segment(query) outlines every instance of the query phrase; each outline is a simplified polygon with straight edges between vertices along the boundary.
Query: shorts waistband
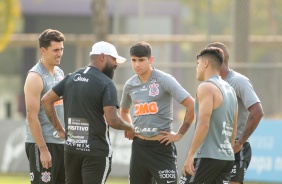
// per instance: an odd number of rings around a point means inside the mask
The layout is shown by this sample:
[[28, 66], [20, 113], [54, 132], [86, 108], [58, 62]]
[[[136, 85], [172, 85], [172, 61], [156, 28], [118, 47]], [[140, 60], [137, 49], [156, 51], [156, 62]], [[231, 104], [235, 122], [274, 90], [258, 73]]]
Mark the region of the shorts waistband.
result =
[[133, 140], [133, 142], [135, 142], [142, 145], [149, 146], [165, 146], [165, 143], [160, 143], [160, 141], [156, 140], [148, 140], [142, 139], [138, 137], [134, 137]]

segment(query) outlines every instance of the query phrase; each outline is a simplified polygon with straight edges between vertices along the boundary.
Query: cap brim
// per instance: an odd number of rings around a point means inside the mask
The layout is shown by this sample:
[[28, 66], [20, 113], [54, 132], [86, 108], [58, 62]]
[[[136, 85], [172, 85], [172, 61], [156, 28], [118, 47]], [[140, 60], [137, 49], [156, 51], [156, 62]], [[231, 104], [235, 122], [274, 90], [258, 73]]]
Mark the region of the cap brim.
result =
[[125, 62], [126, 60], [126, 58], [119, 56], [117, 56], [116, 59], [117, 63], [121, 63], [120, 64]]

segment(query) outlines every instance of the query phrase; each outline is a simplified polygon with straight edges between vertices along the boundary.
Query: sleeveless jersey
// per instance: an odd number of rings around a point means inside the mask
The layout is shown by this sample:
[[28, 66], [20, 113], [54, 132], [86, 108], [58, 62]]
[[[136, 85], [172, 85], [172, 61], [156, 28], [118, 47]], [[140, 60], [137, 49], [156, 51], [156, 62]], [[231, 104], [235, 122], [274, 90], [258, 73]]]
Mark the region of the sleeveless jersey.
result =
[[176, 81], [174, 77], [157, 69], [153, 69], [153, 71], [150, 77], [146, 83], [142, 83], [137, 75], [135, 75], [127, 81], [124, 87], [122, 96], [121, 101], [121, 107], [127, 109], [133, 104], [134, 107], [133, 118], [134, 116], [133, 123], [136, 133], [148, 137], [159, 135], [159, 131], [172, 131], [173, 111], [173, 97], [179, 104], [186, 98], [191, 95]]
[[[223, 98], [222, 104], [216, 109], [213, 110], [210, 120], [209, 129], [207, 135], [197, 151], [194, 157], [197, 158], [209, 158], [223, 160], [234, 160], [234, 153], [231, 144], [234, 121], [234, 117], [236, 112], [237, 103], [236, 96], [235, 92], [232, 87], [218, 76], [211, 76], [208, 80], [203, 82], [211, 82], [217, 86], [220, 90], [222, 92]], [[198, 123], [198, 119], [199, 111], [198, 102], [196, 100], [195, 104], [196, 118], [196, 127]]]
[[[46, 69], [40, 60], [29, 72], [34, 72], [38, 73], [41, 77], [43, 81], [43, 89], [41, 93], [41, 97], [40, 99], [54, 86], [60, 81], [64, 78], [64, 74], [62, 70], [59, 67], [55, 66], [54, 71], [54, 75], [52, 76]], [[39, 121], [41, 125], [42, 129], [43, 136], [46, 143], [49, 143], [64, 144], [64, 140], [61, 139], [53, 126], [50, 122], [41, 103], [40, 104], [40, 108], [38, 116]], [[64, 128], [63, 100], [59, 100], [53, 105], [55, 105], [55, 109], [61, 122]], [[35, 143], [35, 142], [31, 133], [28, 122], [26, 124], [26, 136], [25, 141], [29, 143]]]
[[248, 119], [249, 113], [248, 108], [254, 104], [260, 102], [260, 101], [257, 95], [254, 90], [252, 85], [249, 79], [245, 76], [239, 73], [232, 70], [230, 70], [230, 71], [225, 79], [233, 88], [235, 91], [237, 96], [238, 106], [238, 112], [237, 129], [237, 133], [236, 138], [238, 139], [241, 135], [243, 131], [244, 130]]

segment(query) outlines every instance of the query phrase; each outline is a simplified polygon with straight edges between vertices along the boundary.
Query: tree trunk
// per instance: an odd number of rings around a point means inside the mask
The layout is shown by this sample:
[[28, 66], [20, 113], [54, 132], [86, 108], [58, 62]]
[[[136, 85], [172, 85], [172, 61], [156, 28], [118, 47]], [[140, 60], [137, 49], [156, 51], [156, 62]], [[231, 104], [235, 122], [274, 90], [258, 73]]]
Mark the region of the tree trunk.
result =
[[107, 0], [92, 0], [92, 20], [93, 32], [95, 36], [95, 41], [107, 41], [108, 29], [108, 19], [107, 4]]
[[248, 0], [234, 0], [234, 8], [235, 8], [233, 12], [233, 41], [234, 45], [233, 49], [233, 56], [235, 62], [248, 62], [249, 48], [249, 39], [248, 41], [249, 35], [249, 23], [250, 1]]

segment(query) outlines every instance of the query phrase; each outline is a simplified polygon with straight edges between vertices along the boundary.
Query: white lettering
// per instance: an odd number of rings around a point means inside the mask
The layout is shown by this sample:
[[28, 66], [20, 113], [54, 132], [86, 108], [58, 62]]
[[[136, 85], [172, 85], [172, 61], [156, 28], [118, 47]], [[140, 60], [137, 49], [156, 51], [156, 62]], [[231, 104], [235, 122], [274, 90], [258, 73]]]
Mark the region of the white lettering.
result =
[[282, 170], [282, 157], [276, 157], [274, 163], [274, 170], [277, 171], [281, 172]]
[[88, 131], [88, 127], [78, 126], [68, 126], [68, 130], [75, 130], [84, 131]]
[[76, 74], [73, 78], [74, 82], [75, 81], [88, 82], [90, 80], [84, 77], [81, 77], [81, 74]]
[[253, 164], [250, 164], [250, 170], [255, 170], [257, 174], [259, 174], [265, 171], [271, 171], [273, 166], [273, 158], [269, 156], [254, 156], [252, 157], [252, 161], [251, 163]]
[[231, 136], [232, 136], [232, 132], [224, 130], [222, 130], [222, 135]]
[[275, 141], [273, 136], [263, 136], [259, 135], [261, 136], [254, 136], [250, 138], [250, 141], [253, 148], [264, 150], [272, 150], [274, 149], [274, 145]]

